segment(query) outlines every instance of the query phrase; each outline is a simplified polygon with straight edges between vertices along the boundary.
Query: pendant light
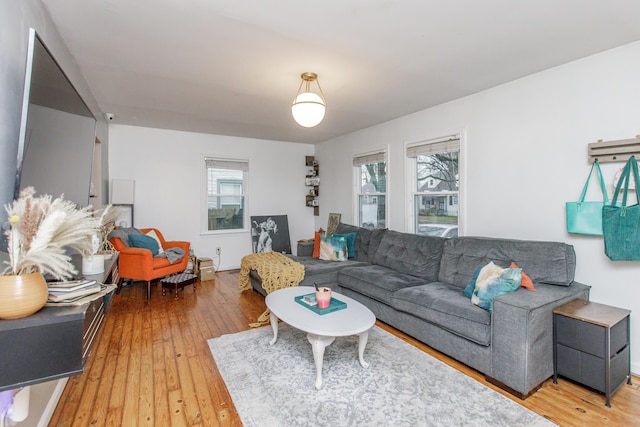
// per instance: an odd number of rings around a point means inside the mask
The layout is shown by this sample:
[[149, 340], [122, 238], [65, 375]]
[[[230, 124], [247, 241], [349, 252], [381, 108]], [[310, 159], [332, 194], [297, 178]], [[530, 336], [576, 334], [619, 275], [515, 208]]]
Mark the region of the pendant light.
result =
[[[301, 82], [296, 96], [291, 107], [294, 120], [300, 125], [304, 127], [313, 127], [319, 124], [324, 118], [326, 106], [324, 95], [317, 79], [317, 74], [310, 72], [301, 73]], [[316, 92], [311, 91], [311, 86], [314, 81], [318, 87]]]

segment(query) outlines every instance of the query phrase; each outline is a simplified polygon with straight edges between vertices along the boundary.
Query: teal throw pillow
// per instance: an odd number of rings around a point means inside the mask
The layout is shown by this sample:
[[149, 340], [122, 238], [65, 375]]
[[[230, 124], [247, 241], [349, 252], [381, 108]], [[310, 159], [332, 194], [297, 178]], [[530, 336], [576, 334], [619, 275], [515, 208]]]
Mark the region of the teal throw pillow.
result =
[[347, 239], [343, 236], [334, 236], [336, 235], [328, 237], [324, 236], [321, 237], [320, 246], [320, 259], [334, 261], [346, 261], [348, 252], [347, 245]]
[[468, 285], [465, 288], [463, 292], [464, 296], [468, 298], [471, 298], [474, 292], [476, 286], [476, 282], [479, 275], [483, 267], [479, 266], [476, 270], [472, 279]]
[[355, 251], [355, 244], [357, 233], [355, 232], [351, 232], [353, 233], [341, 234], [333, 234], [333, 237], [344, 237], [346, 238], [348, 253], [348, 258], [354, 258], [356, 254]]
[[511, 292], [515, 291], [520, 287], [522, 275], [522, 268], [502, 268], [497, 266], [491, 262], [482, 268], [476, 281], [476, 285], [471, 300], [472, 303], [490, 312], [492, 311], [492, 304], [495, 297]]
[[130, 247], [139, 248], [149, 249], [154, 257], [159, 254], [159, 247], [157, 242], [154, 238], [147, 236], [143, 234], [130, 234], [128, 237], [129, 245]]

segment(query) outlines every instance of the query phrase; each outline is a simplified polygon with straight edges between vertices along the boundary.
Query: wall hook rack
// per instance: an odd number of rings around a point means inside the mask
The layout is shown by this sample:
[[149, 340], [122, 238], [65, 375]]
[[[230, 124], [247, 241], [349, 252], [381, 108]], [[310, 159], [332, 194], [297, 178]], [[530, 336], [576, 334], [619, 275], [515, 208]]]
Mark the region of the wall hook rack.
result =
[[600, 163], [625, 162], [633, 155], [640, 159], [640, 135], [636, 135], [636, 137], [632, 139], [608, 141], [598, 140], [597, 142], [588, 144], [588, 158], [590, 163], [592, 163], [597, 159]]

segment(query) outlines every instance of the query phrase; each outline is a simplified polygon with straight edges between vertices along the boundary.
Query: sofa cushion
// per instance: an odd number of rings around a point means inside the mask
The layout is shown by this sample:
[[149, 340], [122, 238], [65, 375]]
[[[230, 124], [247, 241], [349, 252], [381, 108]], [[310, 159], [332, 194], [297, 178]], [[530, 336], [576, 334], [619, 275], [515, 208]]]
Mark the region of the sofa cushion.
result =
[[491, 316], [489, 312], [471, 304], [469, 300], [461, 293], [459, 288], [439, 282], [426, 284], [402, 289], [395, 292], [392, 298], [392, 306], [397, 310], [405, 312], [436, 325], [453, 333], [477, 343], [486, 346], [491, 343]]
[[338, 281], [341, 287], [346, 288], [364, 295], [389, 305], [391, 305], [393, 292], [408, 287], [421, 285], [425, 283], [424, 279], [398, 272], [394, 270], [378, 265], [371, 265], [363, 268], [346, 268], [341, 270], [338, 274]]
[[575, 254], [573, 246], [557, 242], [527, 241], [478, 237], [458, 237], [445, 240], [440, 267], [438, 281], [449, 283], [462, 289], [469, 284], [477, 267], [485, 265], [492, 261], [501, 267], [508, 267], [512, 261], [525, 271], [534, 283], [543, 283], [568, 286], [574, 281], [575, 263]]
[[388, 230], [383, 236], [379, 246], [373, 258], [372, 263], [390, 268], [400, 273], [408, 274], [422, 278], [429, 282], [437, 281], [443, 245], [445, 239], [439, 237], [415, 235]]
[[355, 259], [359, 261], [370, 263], [379, 246], [381, 240], [387, 229], [374, 229], [372, 230], [360, 227], [342, 223], [339, 223], [335, 233], [342, 234], [346, 234], [356, 232], [355, 249]]

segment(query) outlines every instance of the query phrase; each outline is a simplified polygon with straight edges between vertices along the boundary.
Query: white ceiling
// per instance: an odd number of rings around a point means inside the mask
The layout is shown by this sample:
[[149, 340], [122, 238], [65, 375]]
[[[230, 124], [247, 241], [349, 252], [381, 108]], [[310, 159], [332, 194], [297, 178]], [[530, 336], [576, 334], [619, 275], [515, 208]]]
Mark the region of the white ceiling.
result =
[[[286, 0], [42, 0], [90, 87], [102, 111], [115, 114], [115, 123], [276, 140], [312, 143], [320, 142], [477, 92], [555, 66], [640, 39], [640, 0], [320, 0], [315, 2]], [[315, 128], [303, 128], [294, 123], [289, 109], [300, 83], [301, 72], [316, 72], [328, 103], [324, 121]]]

